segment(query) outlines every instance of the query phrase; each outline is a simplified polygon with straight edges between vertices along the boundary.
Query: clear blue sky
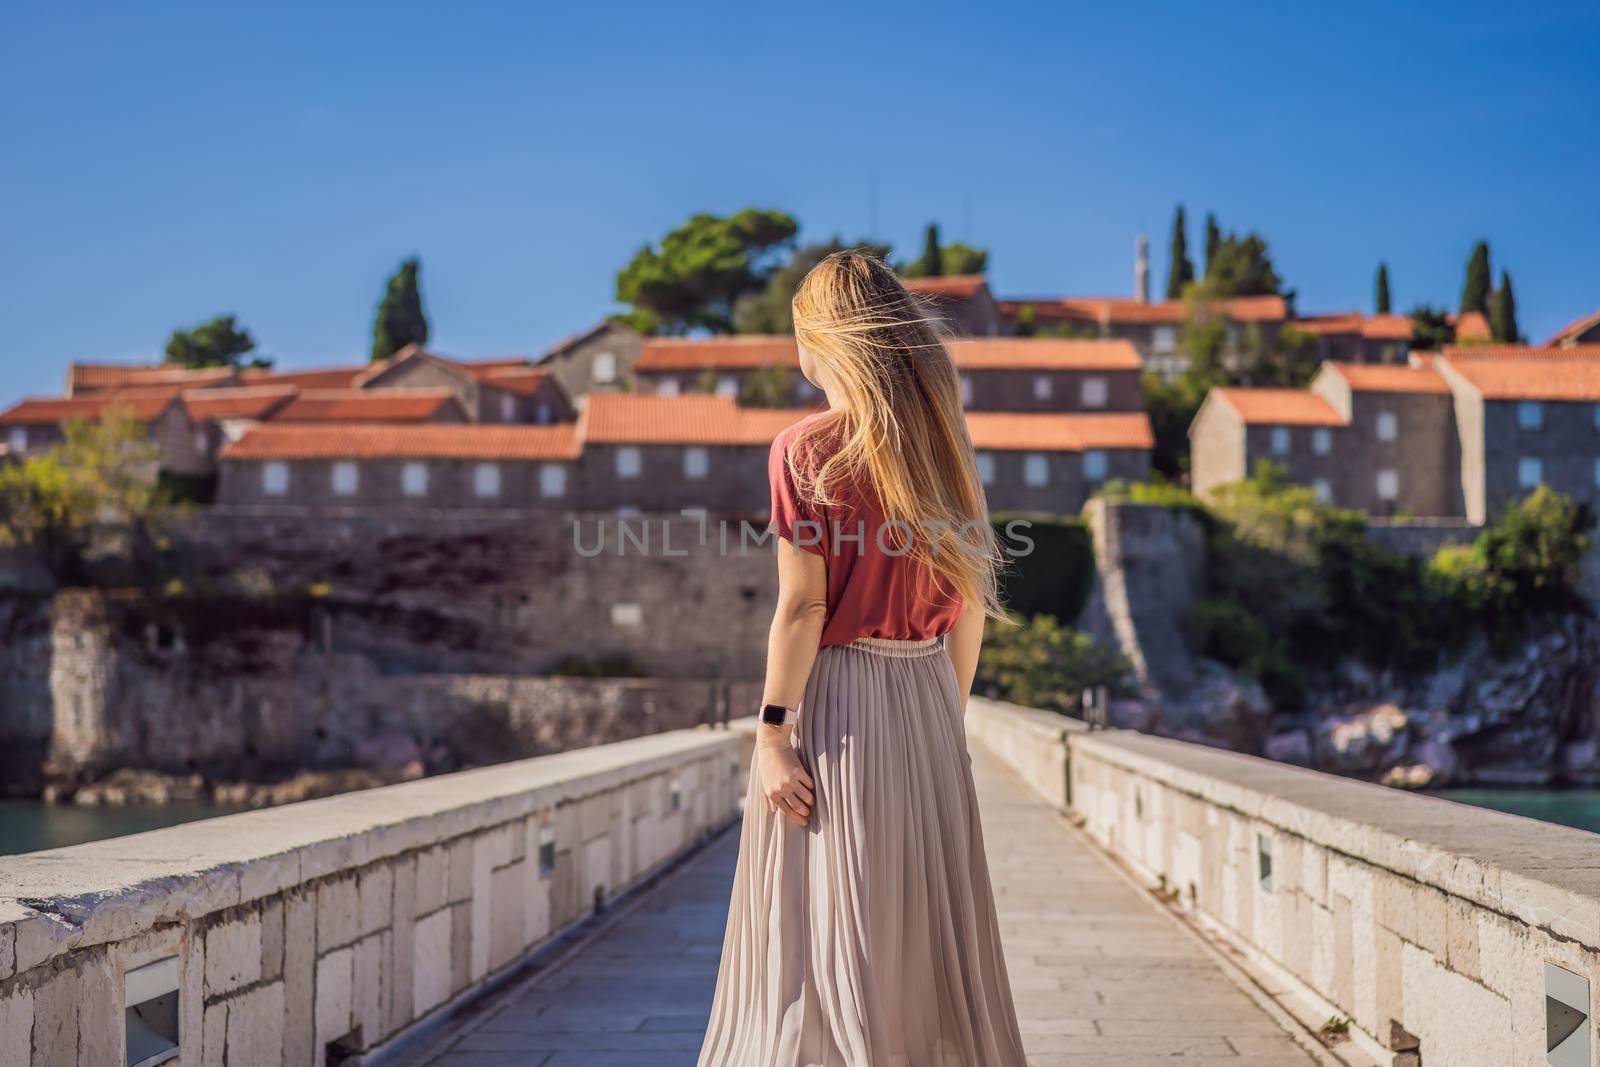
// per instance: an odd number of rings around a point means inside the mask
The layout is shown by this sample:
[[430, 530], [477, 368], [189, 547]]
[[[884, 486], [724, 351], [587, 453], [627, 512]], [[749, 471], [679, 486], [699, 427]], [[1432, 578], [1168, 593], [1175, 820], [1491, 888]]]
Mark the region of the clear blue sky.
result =
[[[58, 390], [67, 360], [157, 358], [171, 328], [232, 310], [284, 367], [362, 359], [384, 277], [405, 254], [418, 253], [437, 348], [467, 357], [536, 352], [610, 310], [616, 267], [687, 214], [763, 204], [795, 212], [810, 238], [876, 236], [912, 252], [927, 221], [991, 250], [992, 279], [1001, 294], [1130, 292], [1134, 237], [1148, 234], [1159, 286], [1174, 202], [1188, 205], [1193, 248], [1207, 209], [1230, 228], [1260, 230], [1305, 311], [1370, 306], [1375, 264], [1389, 261], [1397, 306], [1456, 303], [1471, 242], [1490, 238], [1496, 269], [1511, 268], [1525, 329], [1538, 338], [1600, 303], [1600, 22], [1594, 5], [1574, 4], [708, 4], [46, 4], [23, 0], [0, 12], [0, 395]], [[879, 188], [872, 234], [869, 188]]]

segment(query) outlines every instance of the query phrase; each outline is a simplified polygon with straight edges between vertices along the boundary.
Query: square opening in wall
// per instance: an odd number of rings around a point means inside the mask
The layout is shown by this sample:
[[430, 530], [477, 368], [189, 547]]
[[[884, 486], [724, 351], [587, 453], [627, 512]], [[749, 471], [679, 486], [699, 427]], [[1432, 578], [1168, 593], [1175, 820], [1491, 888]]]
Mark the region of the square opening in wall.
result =
[[1547, 961], [1545, 965], [1547, 1063], [1556, 1067], [1587, 1067], [1591, 1062], [1590, 985], [1588, 979]]
[[541, 877], [549, 877], [554, 871], [556, 854], [555, 839], [555, 830], [553, 825], [540, 827], [538, 839], [538, 856], [539, 872]]
[[1258, 877], [1260, 886], [1263, 891], [1272, 892], [1274, 887], [1273, 878], [1273, 862], [1272, 839], [1269, 834], [1257, 833]]
[[180, 965], [178, 956], [171, 956], [126, 972], [124, 984], [126, 1043], [125, 1064], [129, 1067], [149, 1067], [175, 1060], [179, 1053], [179, 988]]
[[669, 779], [669, 810], [675, 812], [681, 809], [682, 805], [682, 794], [681, 781], [676, 777]]

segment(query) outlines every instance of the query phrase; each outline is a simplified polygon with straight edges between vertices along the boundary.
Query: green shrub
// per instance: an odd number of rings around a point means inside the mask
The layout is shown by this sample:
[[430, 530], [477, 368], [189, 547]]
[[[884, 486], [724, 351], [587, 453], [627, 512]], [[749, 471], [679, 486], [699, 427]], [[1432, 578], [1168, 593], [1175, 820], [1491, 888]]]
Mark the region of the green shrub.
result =
[[1053, 616], [1041, 615], [1011, 623], [989, 621], [977, 673], [976, 689], [1025, 706], [1068, 713], [1076, 713], [1083, 689], [1096, 686], [1119, 688], [1125, 685], [1130, 668], [1121, 656], [1096, 644], [1088, 635], [1064, 626]]
[[1027, 526], [1018, 528], [1018, 534], [1033, 541], [1031, 551], [1027, 555], [1014, 556], [1007, 552], [1008, 564], [1001, 576], [1001, 598], [1010, 610], [1022, 616], [1047, 615], [1070, 621], [1077, 619], [1093, 587], [1096, 575], [1092, 540], [1082, 519], [1015, 514], [994, 516], [993, 524], [1003, 549], [1017, 546], [1019, 538], [1007, 535], [1007, 525], [1012, 522], [1026, 522]]

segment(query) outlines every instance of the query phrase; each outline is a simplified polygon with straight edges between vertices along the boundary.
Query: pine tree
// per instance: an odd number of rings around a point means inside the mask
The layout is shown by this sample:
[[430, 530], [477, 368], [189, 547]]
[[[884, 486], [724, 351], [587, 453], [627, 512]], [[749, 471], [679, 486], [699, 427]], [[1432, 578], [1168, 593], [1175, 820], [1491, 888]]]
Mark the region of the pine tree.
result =
[[1508, 344], [1516, 344], [1521, 340], [1516, 318], [1516, 309], [1515, 298], [1509, 273], [1503, 269], [1500, 278], [1500, 285], [1494, 292], [1491, 299], [1490, 320], [1492, 335], [1495, 341]]
[[429, 329], [422, 305], [419, 284], [420, 261], [413, 256], [404, 261], [390, 279], [376, 316], [371, 357], [373, 361], [386, 359], [409, 344], [424, 345], [428, 339]]
[[1377, 273], [1375, 305], [1376, 313], [1382, 315], [1390, 314], [1391, 309], [1391, 302], [1389, 278], [1386, 263], [1380, 262]]
[[1210, 271], [1213, 260], [1222, 243], [1222, 235], [1214, 213], [1208, 213], [1206, 220], [1205, 251], [1206, 259], [1206, 272]]
[[1194, 280], [1194, 268], [1187, 251], [1186, 228], [1186, 218], [1183, 204], [1178, 204], [1176, 210], [1173, 223], [1169, 260], [1169, 274], [1166, 287], [1166, 296], [1168, 300], [1175, 300], [1182, 297], [1184, 287]]
[[1465, 282], [1459, 311], [1463, 314], [1476, 311], [1487, 314], [1489, 310], [1488, 304], [1491, 291], [1492, 276], [1487, 242], [1479, 241], [1475, 246], [1467, 265]]

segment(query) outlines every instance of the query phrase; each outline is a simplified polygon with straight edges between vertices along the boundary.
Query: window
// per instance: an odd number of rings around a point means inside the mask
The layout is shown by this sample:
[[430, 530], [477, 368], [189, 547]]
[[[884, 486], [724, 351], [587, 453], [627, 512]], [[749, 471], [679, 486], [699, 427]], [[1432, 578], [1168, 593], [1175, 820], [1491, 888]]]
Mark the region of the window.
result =
[[617, 364], [615, 355], [609, 351], [596, 354], [591, 364], [591, 371], [593, 382], [600, 384], [608, 384], [614, 382], [617, 376]]
[[683, 460], [684, 477], [691, 479], [703, 479], [707, 477], [709, 465], [708, 453], [704, 447], [688, 447], [684, 449]]
[[272, 495], [285, 495], [288, 491], [290, 478], [288, 464], [281, 462], [267, 462], [262, 469], [262, 489], [265, 494]]
[[1330, 430], [1326, 428], [1318, 428], [1313, 431], [1312, 438], [1313, 452], [1318, 455], [1326, 455], [1330, 453], [1332, 443]]
[[1593, 410], [1593, 419], [1596, 429], [1600, 429], [1600, 404], [1595, 404]]
[[715, 389], [715, 396], [736, 398], [739, 393], [739, 379], [729, 376], [724, 376], [718, 380]]
[[964, 406], [970, 406], [973, 401], [973, 385], [970, 377], [963, 375], [960, 379], [961, 398]]
[[1394, 470], [1380, 470], [1376, 476], [1376, 489], [1380, 500], [1391, 501], [1398, 499], [1399, 485], [1398, 473]]
[[1105, 378], [1094, 377], [1083, 380], [1081, 388], [1081, 399], [1084, 407], [1095, 408], [1105, 407], [1108, 400], [1108, 384]]
[[1024, 464], [1024, 483], [1030, 487], [1042, 487], [1049, 484], [1049, 465], [1048, 456], [1042, 453], [1031, 453], [1026, 456]]
[[12, 452], [22, 452], [27, 449], [28, 441], [28, 435], [26, 427], [13, 427], [9, 430], [8, 439], [9, 447]]
[[509, 394], [502, 394], [500, 400], [500, 421], [509, 423], [516, 420], [516, 405], [515, 398]]
[[656, 390], [656, 394], [664, 396], [676, 396], [680, 394], [680, 388], [679, 381], [675, 378], [667, 377], [662, 379], [657, 383]]
[[536, 422], [541, 425], [545, 425], [553, 422], [553, 413], [550, 404], [546, 402], [540, 402], [536, 408]]
[[1542, 428], [1542, 404], [1538, 401], [1525, 400], [1518, 403], [1517, 410], [1517, 417], [1519, 428], [1526, 430], [1537, 430]]
[[539, 474], [539, 485], [541, 497], [560, 497], [565, 495], [567, 483], [567, 470], [564, 466], [554, 463], [546, 463], [541, 466]]
[[426, 495], [428, 490], [429, 474], [427, 465], [420, 462], [407, 462], [402, 468], [401, 476], [402, 490], [405, 496], [412, 497], [421, 497]]
[[1100, 481], [1106, 477], [1108, 470], [1108, 458], [1106, 452], [1099, 450], [1091, 450], [1083, 454], [1083, 469], [1086, 479], [1093, 481]]
[[1332, 489], [1331, 485], [1327, 479], [1317, 479], [1312, 482], [1316, 500], [1321, 503], [1331, 503], [1333, 498]]
[[610, 613], [611, 625], [621, 627], [637, 627], [643, 624], [642, 606], [637, 603], [616, 603], [611, 606]]
[[993, 485], [996, 473], [996, 459], [992, 453], [984, 452], [977, 452], [976, 457], [976, 464], [981, 483], [986, 486]]
[[[209, 435], [203, 427], [195, 431], [194, 438], [194, 446], [196, 451], [203, 455], [209, 452]], [[14, 449], [19, 452], [22, 449]]]
[[1152, 350], [1158, 353], [1172, 353], [1176, 347], [1177, 332], [1175, 327], [1163, 326], [1154, 330], [1152, 340]]
[[501, 480], [500, 469], [496, 463], [479, 463], [474, 467], [473, 476], [474, 493], [481, 498], [499, 497], [501, 490]]
[[1595, 483], [1597, 487], [1600, 487], [1600, 459], [1595, 460], [1594, 473]]
[[1046, 401], [1051, 398], [1053, 390], [1053, 384], [1050, 378], [1044, 375], [1040, 375], [1033, 378], [1032, 391], [1034, 399], [1040, 401]]
[[1518, 481], [1523, 488], [1532, 489], [1543, 482], [1542, 468], [1542, 461], [1535, 457], [1522, 457], [1518, 463]]
[[642, 469], [642, 458], [638, 447], [626, 446], [618, 449], [615, 455], [615, 467], [617, 478], [630, 479], [639, 477]]
[[359, 487], [359, 469], [357, 463], [346, 461], [333, 463], [331, 480], [332, 490], [335, 495], [346, 496], [355, 495]]
[[1270, 450], [1273, 455], [1284, 456], [1289, 455], [1291, 444], [1290, 430], [1286, 427], [1273, 427], [1270, 436]]
[[1381, 441], [1393, 441], [1397, 438], [1398, 430], [1397, 416], [1392, 412], [1388, 411], [1382, 411], [1377, 414], [1375, 425], [1376, 436]]

